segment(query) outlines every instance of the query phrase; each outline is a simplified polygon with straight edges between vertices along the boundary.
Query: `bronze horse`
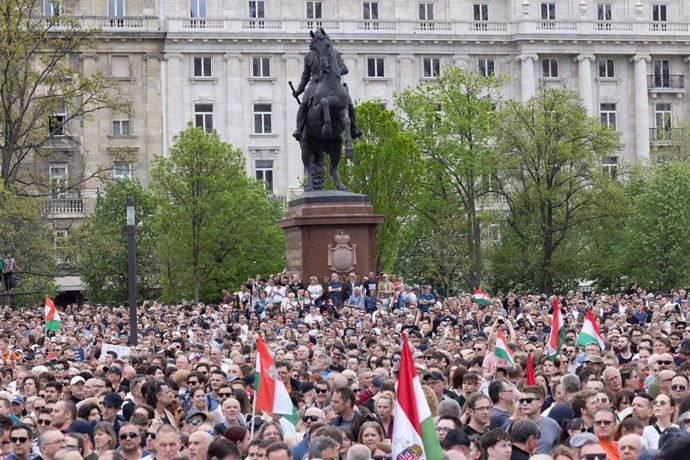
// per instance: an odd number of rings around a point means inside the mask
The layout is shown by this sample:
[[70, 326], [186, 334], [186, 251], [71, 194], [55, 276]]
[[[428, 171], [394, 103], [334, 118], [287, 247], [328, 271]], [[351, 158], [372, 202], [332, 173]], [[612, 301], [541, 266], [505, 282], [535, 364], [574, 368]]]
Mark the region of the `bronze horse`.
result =
[[303, 163], [306, 175], [304, 191], [322, 190], [325, 182], [325, 153], [330, 155], [330, 173], [334, 180], [337, 190], [347, 191], [339, 176], [337, 168], [340, 160], [343, 144], [342, 135], [345, 134], [345, 148], [346, 158], [351, 160], [353, 156], [353, 147], [351, 133], [351, 123], [348, 113], [349, 94], [342, 83], [336, 53], [328, 36], [321, 29], [315, 33], [311, 32], [313, 38], [312, 47], [318, 58], [319, 72], [310, 84], [315, 85], [311, 102], [307, 112], [304, 133], [300, 142]]

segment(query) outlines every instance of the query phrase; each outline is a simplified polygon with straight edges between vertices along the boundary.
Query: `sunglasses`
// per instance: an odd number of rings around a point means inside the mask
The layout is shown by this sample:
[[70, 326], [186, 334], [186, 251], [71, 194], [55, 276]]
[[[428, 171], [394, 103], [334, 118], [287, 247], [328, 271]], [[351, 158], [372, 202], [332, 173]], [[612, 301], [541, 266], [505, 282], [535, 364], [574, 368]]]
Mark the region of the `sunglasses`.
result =
[[669, 365], [673, 364], [673, 361], [658, 360], [657, 363], [660, 365]]
[[119, 435], [119, 439], [121, 440], [132, 439], [139, 437], [139, 434], [132, 432], [128, 433], [122, 433]]
[[328, 391], [328, 389], [321, 389], [317, 388], [315, 389], [316, 393], [321, 394], [327, 393]]
[[202, 423], [204, 421], [200, 419], [195, 419], [188, 422], [189, 423], [194, 426], [196, 426]]
[[146, 433], [145, 431], [146, 437], [156, 440], [156, 433], [147, 431]]
[[10, 437], [10, 442], [13, 443], [22, 443], [22, 444], [28, 441], [30, 439], [27, 437]]
[[587, 454], [580, 456], [580, 460], [606, 460], [607, 457], [605, 453], [594, 453], [592, 454]]
[[38, 422], [39, 425], [43, 425], [46, 426], [51, 425], [52, 421], [47, 419], [39, 419]]
[[535, 398], [519, 398], [518, 401], [519, 404], [529, 404], [539, 399]]
[[314, 415], [306, 416], [307, 415], [303, 416], [302, 420], [305, 422], [309, 421], [314, 422], [318, 421], [319, 417]]
[[199, 383], [199, 381], [188, 381], [187, 384], [190, 385], [198, 385]]
[[232, 397], [235, 395], [231, 392], [223, 392], [218, 394], [220, 395], [218, 396], [223, 397]]
[[682, 385], [672, 385], [671, 388], [672, 390], [677, 391], [686, 391], [687, 387]]
[[597, 421], [594, 421], [594, 424], [602, 426], [608, 426], [614, 423], [614, 421], [608, 420], [601, 420]]
[[658, 401], [654, 401], [653, 404], [655, 406], [664, 406], [670, 403], [666, 402], [668, 401], [662, 400], [656, 400]]

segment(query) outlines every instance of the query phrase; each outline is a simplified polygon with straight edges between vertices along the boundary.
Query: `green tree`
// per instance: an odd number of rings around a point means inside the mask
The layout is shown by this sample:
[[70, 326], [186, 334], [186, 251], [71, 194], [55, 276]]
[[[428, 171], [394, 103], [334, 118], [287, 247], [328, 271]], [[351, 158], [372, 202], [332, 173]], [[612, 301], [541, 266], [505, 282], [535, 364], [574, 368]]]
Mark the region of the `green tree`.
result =
[[138, 181], [124, 180], [110, 181], [98, 197], [92, 218], [76, 233], [80, 234], [78, 264], [80, 274], [87, 287], [86, 294], [91, 301], [113, 304], [125, 302], [128, 297], [128, 255], [126, 209], [127, 196], [132, 196], [135, 202], [137, 298], [144, 299], [151, 298], [160, 287], [159, 276], [159, 265], [155, 255], [157, 240], [157, 234], [155, 225], [156, 201], [152, 193], [144, 189]]
[[[71, 121], [92, 117], [99, 110], [129, 111], [129, 103], [121, 99], [114, 83], [99, 71], [86, 75], [78, 62], [79, 53], [94, 52], [99, 29], [82, 28], [79, 19], [64, 15], [42, 16], [40, 4], [32, 0], [7, 0], [0, 3], [0, 113], [0, 127], [1, 175], [3, 183], [25, 193], [41, 190], [48, 192], [50, 186], [43, 176], [30, 169], [21, 167], [34, 156], [48, 157], [52, 154], [49, 144], [54, 133], [63, 131]], [[52, 7], [62, 9], [62, 3], [54, 0]], [[81, 182], [76, 179], [69, 185], [76, 188]], [[62, 112], [64, 116], [56, 117], [55, 112]]]
[[494, 170], [495, 156], [492, 141], [494, 134], [495, 115], [494, 106], [499, 101], [502, 79], [466, 70], [461, 67], [450, 67], [445, 69], [434, 84], [423, 84], [414, 89], [406, 89], [394, 98], [404, 117], [404, 126], [411, 134], [423, 154], [426, 172], [422, 184], [424, 191], [433, 195], [433, 200], [444, 199], [459, 206], [463, 213], [464, 231], [457, 235], [464, 246], [464, 262], [459, 272], [448, 275], [452, 277], [461, 277], [469, 288], [479, 286], [482, 279], [483, 261], [482, 234], [482, 200], [489, 191], [486, 180]]
[[393, 111], [384, 108], [377, 101], [369, 101], [356, 105], [358, 124], [364, 133], [362, 140], [355, 143], [355, 162], [341, 162], [341, 176], [351, 191], [368, 195], [375, 213], [385, 215], [385, 220], [377, 229], [377, 265], [380, 270], [385, 271], [389, 270], [396, 256], [401, 235], [402, 225], [409, 216], [414, 206], [424, 173], [422, 160], [418, 149], [409, 135], [403, 131], [401, 124]]
[[187, 129], [177, 134], [169, 157], [156, 157], [152, 171], [152, 187], [158, 197], [160, 208], [158, 219], [160, 237], [158, 254], [162, 265], [162, 277], [165, 296], [171, 300], [179, 300], [189, 295], [194, 301], [216, 299], [222, 287], [239, 284], [247, 273], [277, 272], [283, 267], [283, 232], [274, 224], [280, 217], [280, 206], [269, 198], [263, 185], [247, 176], [242, 152], [228, 144], [221, 142], [216, 133], [208, 133], [189, 124]]
[[550, 294], [556, 285], [572, 285], [585, 271], [582, 262], [583, 251], [589, 246], [583, 235], [588, 229], [618, 212], [618, 199], [623, 194], [618, 184], [601, 171], [601, 160], [616, 151], [619, 145], [618, 135], [588, 114], [575, 94], [564, 90], [542, 90], [528, 102], [508, 101], [498, 117], [496, 143], [498, 168], [494, 178], [495, 189], [505, 201], [507, 216], [501, 245], [494, 253], [494, 274], [499, 282], [497, 287], [506, 288], [516, 285]]
[[622, 272], [627, 274], [630, 282], [636, 282], [645, 289], [668, 292], [672, 288], [686, 287], [690, 282], [690, 266], [685, 259], [690, 249], [690, 230], [682, 218], [690, 205], [690, 164], [682, 161], [668, 161], [647, 172], [647, 174], [633, 180], [629, 188], [632, 202], [631, 211], [623, 227], [623, 236], [617, 251]]
[[[44, 294], [53, 294], [55, 289], [53, 282], [56, 272], [56, 256], [53, 238], [53, 231], [44, 219], [42, 203], [36, 200], [18, 196], [9, 192], [0, 183], [0, 253], [4, 256], [7, 251], [11, 252], [16, 259], [19, 271], [15, 273], [16, 286], [12, 293], [28, 293], [28, 297], [15, 298], [15, 304], [21, 304], [27, 301], [44, 302]], [[0, 293], [5, 290], [1, 288]]]

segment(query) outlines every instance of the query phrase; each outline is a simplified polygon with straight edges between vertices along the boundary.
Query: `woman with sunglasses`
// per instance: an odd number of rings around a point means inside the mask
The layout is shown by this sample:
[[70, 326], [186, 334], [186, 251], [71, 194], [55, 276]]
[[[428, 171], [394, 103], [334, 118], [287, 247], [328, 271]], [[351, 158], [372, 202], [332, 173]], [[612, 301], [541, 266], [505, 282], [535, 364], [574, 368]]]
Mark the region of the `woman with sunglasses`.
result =
[[672, 423], [676, 412], [676, 405], [674, 400], [670, 396], [663, 394], [659, 394], [653, 403], [653, 413], [657, 420], [654, 424], [645, 427], [642, 436], [647, 441], [649, 448], [657, 449], [659, 440], [662, 434], [669, 428], [678, 428], [678, 426]]
[[387, 442], [382, 442], [370, 447], [372, 460], [386, 460], [391, 453], [392, 452], [391, 447]]

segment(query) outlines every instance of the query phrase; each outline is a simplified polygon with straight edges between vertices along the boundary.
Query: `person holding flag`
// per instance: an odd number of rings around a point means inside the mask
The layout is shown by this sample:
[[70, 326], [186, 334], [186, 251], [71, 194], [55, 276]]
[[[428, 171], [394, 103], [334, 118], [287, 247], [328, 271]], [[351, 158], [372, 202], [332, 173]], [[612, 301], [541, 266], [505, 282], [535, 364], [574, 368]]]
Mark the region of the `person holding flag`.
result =
[[[261, 335], [258, 335], [254, 387], [255, 394], [252, 420], [256, 414], [256, 410], [260, 410], [272, 414], [279, 414], [287, 416], [292, 416], [294, 412], [294, 407], [284, 383], [279, 377], [276, 368], [269, 352]], [[251, 437], [253, 437], [254, 423], [252, 427]]]
[[46, 295], [45, 304], [45, 329], [47, 330], [56, 331], [60, 328], [61, 320], [60, 316], [57, 310], [53, 301], [50, 297]]
[[549, 360], [554, 361], [557, 357], [560, 351], [561, 346], [565, 343], [566, 337], [566, 331], [565, 322], [563, 318], [558, 299], [555, 295], [553, 298], [553, 309], [551, 329], [547, 347]]

